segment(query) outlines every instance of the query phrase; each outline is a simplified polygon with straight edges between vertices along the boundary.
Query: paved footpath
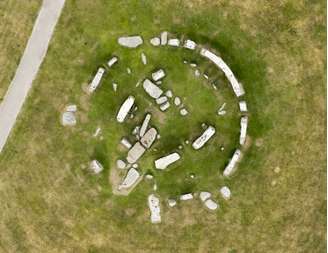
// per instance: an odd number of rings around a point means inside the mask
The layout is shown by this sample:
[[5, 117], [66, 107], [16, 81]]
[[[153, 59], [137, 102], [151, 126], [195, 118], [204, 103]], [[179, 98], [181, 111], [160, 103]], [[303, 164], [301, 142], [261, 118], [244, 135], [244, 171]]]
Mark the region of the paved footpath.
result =
[[40, 10], [24, 52], [17, 69], [14, 77], [0, 106], [0, 154], [7, 140], [14, 125], [17, 117], [22, 107], [43, 60], [46, 54], [50, 40], [54, 31], [55, 26], [57, 22], [66, 0], [43, 0], [42, 6]]

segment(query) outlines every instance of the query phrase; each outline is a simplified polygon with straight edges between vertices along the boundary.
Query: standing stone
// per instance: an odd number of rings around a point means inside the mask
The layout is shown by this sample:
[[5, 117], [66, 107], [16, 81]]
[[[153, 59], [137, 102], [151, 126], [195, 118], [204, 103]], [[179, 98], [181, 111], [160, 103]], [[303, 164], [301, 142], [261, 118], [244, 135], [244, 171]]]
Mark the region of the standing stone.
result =
[[183, 107], [180, 111], [180, 113], [182, 116], [186, 116], [188, 113], [188, 111], [184, 108]]
[[118, 38], [118, 43], [122, 46], [130, 48], [135, 48], [139, 46], [143, 43], [143, 40], [141, 36], [124, 36], [126, 37], [122, 37]]

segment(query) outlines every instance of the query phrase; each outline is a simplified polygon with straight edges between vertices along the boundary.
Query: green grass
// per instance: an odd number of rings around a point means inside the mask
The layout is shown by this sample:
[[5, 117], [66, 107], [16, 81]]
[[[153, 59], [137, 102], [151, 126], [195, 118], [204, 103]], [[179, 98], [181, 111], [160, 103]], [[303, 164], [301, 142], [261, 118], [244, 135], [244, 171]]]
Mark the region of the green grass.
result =
[[[0, 249], [4, 252], [324, 252], [326, 241], [326, 217], [325, 80], [326, 27], [324, 2], [277, 1], [265, 3], [254, 1], [68, 1], [66, 5], [44, 63], [28, 100], [6, 147], [0, 158], [0, 197], [2, 201], [0, 219]], [[182, 192], [207, 188], [213, 192], [221, 207], [217, 213], [208, 213], [197, 200], [171, 209], [163, 205], [163, 224], [156, 226], [150, 224], [146, 201], [147, 195], [151, 192], [152, 184], [142, 181], [128, 197], [114, 196], [108, 181], [110, 166], [123, 152], [117, 152], [118, 139], [142, 120], [143, 112], [149, 105], [141, 87], [134, 88], [136, 81], [142, 79], [158, 66], [165, 68], [169, 74], [162, 85], [185, 97], [191, 112], [187, 122], [182, 121], [173, 107], [168, 112], [164, 123], [155, 116], [152, 124], [160, 130], [162, 137], [154, 146], [159, 150], [149, 152], [140, 163], [141, 170], [151, 170], [152, 159], [175, 148], [186, 136], [195, 137], [200, 130], [200, 123], [204, 121], [217, 125], [219, 133], [213, 143], [197, 153], [186, 147], [183, 161], [163, 173], [154, 171], [161, 196], [174, 196]], [[249, 133], [251, 144], [236, 174], [230, 179], [224, 179], [219, 175], [238, 141], [238, 119], [236, 101], [226, 83], [216, 92], [207, 88], [203, 82], [193, 77], [193, 73], [181, 60], [195, 57], [183, 50], [157, 49], [145, 45], [136, 50], [122, 50], [115, 41], [121, 34], [141, 34], [146, 40], [163, 30], [187, 36], [219, 52], [245, 87], [250, 114]], [[98, 66], [106, 62], [112, 54], [118, 55], [121, 61], [107, 77], [98, 91], [90, 98], [83, 95], [81, 87], [91, 79]], [[114, 121], [117, 108], [126, 96], [131, 93], [135, 94], [139, 108], [138, 117], [121, 127]], [[79, 124], [70, 130], [59, 125], [60, 111], [68, 103], [79, 104]], [[83, 168], [94, 157], [104, 162], [105, 172], [99, 176], [92, 175]], [[218, 107], [227, 100], [228, 115], [221, 117], [205, 117], [214, 105]], [[228, 202], [222, 201], [216, 189], [224, 183], [232, 189], [233, 199]], [[202, 70], [217, 75], [212, 66], [200, 58], [195, 58]], [[98, 141], [90, 137], [98, 125], [102, 125], [104, 140]], [[149, 65], [142, 67], [139, 55], [142, 50], [148, 55]], [[114, 95], [110, 85], [114, 79], [119, 85], [119, 91]], [[193, 171], [199, 176], [193, 182], [186, 176]], [[219, 152], [217, 147], [223, 142], [226, 147], [225, 152]], [[125, 67], [132, 67], [132, 75], [126, 75]], [[278, 165], [281, 173], [273, 172]]]
[[0, 101], [1, 101], [14, 75], [19, 62], [33, 27], [34, 22], [41, 4], [40, 0], [23, 1], [9, 0], [0, 1], [0, 43], [1, 47], [0, 54]]

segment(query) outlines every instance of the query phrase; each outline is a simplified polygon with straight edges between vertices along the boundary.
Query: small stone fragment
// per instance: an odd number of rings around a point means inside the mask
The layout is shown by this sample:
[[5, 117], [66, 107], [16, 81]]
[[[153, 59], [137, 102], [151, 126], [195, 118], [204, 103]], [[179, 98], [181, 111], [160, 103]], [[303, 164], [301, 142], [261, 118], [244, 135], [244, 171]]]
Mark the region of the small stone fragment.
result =
[[167, 90], [165, 93], [165, 94], [168, 98], [172, 98], [173, 96], [173, 94], [171, 90]]
[[100, 173], [103, 169], [103, 167], [99, 161], [95, 160], [93, 160], [92, 162], [91, 160], [90, 167], [89, 165], [91, 171], [92, 171], [96, 174]]
[[132, 73], [130, 72], [132, 72], [130, 68], [127, 68], [127, 73], [130, 74]]
[[176, 206], [177, 203], [176, 200], [172, 199], [168, 199], [168, 201], [167, 202], [169, 207], [173, 207]]

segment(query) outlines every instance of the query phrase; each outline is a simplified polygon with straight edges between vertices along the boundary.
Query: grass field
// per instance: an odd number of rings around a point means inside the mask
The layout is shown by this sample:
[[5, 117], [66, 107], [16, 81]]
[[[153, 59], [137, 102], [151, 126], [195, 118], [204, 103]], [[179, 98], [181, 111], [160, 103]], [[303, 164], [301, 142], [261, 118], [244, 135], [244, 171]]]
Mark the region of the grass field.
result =
[[[126, 1], [81, 0], [67, 2], [41, 71], [6, 148], [0, 157], [0, 197], [1, 201], [0, 224], [0, 252], [251, 252], [326, 252], [326, 103], [325, 99], [326, 63], [326, 6], [324, 1], [200, 1]], [[163, 126], [159, 117], [153, 122], [161, 127], [162, 142], [158, 143], [158, 150], [169, 150], [182, 140], [167, 141], [178, 131], [188, 135], [197, 133], [206, 113], [215, 103], [228, 102], [228, 115], [222, 119], [214, 116], [210, 121], [222, 127], [222, 140], [227, 148], [216, 160], [212, 159], [213, 150], [207, 149], [210, 160], [202, 154], [196, 164], [186, 161], [186, 166], [174, 168], [162, 177], [157, 176], [161, 196], [170, 196], [187, 190], [207, 187], [213, 192], [222, 182], [230, 186], [233, 196], [230, 202], [220, 201], [221, 207], [217, 213], [208, 213], [197, 200], [169, 209], [163, 205], [163, 224], [150, 225], [146, 201], [152, 185], [143, 182], [127, 197], [112, 195], [108, 179], [110, 164], [120, 154], [117, 150], [117, 139], [134, 125], [130, 122], [125, 129], [117, 128], [114, 117], [117, 107], [125, 96], [135, 91], [135, 81], [149, 74], [153, 67], [160, 65], [170, 73], [164, 83], [182, 97], [186, 92], [186, 100], [199, 116], [191, 117], [186, 130], [182, 122], [168, 121]], [[219, 52], [245, 87], [250, 114], [249, 136], [251, 145], [236, 173], [229, 181], [211, 173], [215, 170], [221, 170], [238, 141], [238, 117], [232, 94], [224, 85], [216, 93], [201, 86], [200, 81], [194, 78], [189, 68], [182, 63], [181, 57], [190, 57], [183, 52], [153, 49], [149, 46], [133, 51], [125, 51], [116, 44], [117, 37], [124, 34], [140, 34], [148, 39], [164, 30], [185, 35]], [[91, 98], [84, 96], [81, 87], [91, 79], [98, 66], [104, 63], [112, 53], [119, 55], [122, 61]], [[75, 128], [67, 129], [60, 125], [60, 112], [67, 103], [76, 103], [79, 107], [79, 123]], [[90, 159], [99, 158], [105, 165], [105, 174], [95, 178], [84, 169]], [[183, 178], [190, 168], [200, 176], [198, 184], [188, 184]], [[90, 137], [99, 124], [104, 130], [104, 141], [96, 140]], [[151, 63], [143, 68], [139, 56], [141, 51], [145, 51]], [[120, 89], [115, 97], [111, 90], [111, 81], [117, 81]], [[130, 66], [133, 72], [131, 76], [124, 74], [125, 66]], [[146, 166], [154, 153], [142, 160]], [[140, 102], [140, 111], [147, 107], [147, 102]], [[207, 68], [206, 62], [199, 59], [200, 67]], [[173, 109], [168, 116], [175, 117]], [[142, 96], [137, 96], [138, 101], [143, 101]], [[196, 107], [199, 102], [205, 107]], [[189, 98], [194, 94], [195, 100]]]
[[20, 1], [12, 0], [5, 0], [0, 2], [0, 43], [1, 47], [0, 54], [0, 101], [2, 100], [18, 65], [20, 59], [23, 53], [24, 49], [33, 27], [34, 21], [37, 15], [39, 7], [41, 6], [41, 0]]

